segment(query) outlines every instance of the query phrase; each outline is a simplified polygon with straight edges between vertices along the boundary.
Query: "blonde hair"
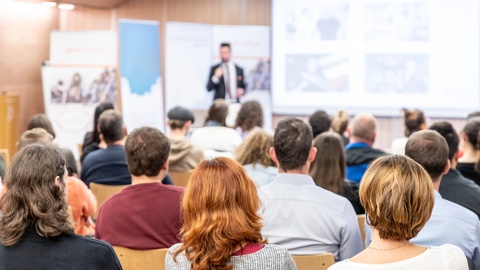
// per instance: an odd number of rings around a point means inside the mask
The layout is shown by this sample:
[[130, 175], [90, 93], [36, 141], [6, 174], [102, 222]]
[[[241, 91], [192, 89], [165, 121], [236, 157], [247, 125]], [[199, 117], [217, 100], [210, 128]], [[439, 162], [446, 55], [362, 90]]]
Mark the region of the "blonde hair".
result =
[[364, 207], [369, 220], [369, 224], [379, 232], [379, 236], [383, 239], [402, 240], [409, 240], [416, 236], [430, 218], [434, 202], [433, 185], [428, 174], [423, 167], [411, 158], [401, 155], [385, 156], [377, 159], [370, 165], [361, 181], [359, 194], [361, 203]]
[[331, 127], [333, 131], [340, 134], [341, 135], [346, 131], [349, 121], [349, 117], [346, 111], [342, 109], [342, 110], [337, 111], [333, 117], [331, 123]]
[[251, 132], [239, 147], [236, 152], [236, 160], [242, 165], [259, 163], [266, 167], [272, 166], [276, 166], [275, 162], [271, 158], [269, 153], [269, 149], [273, 146], [273, 136], [269, 135], [263, 130], [256, 130]]

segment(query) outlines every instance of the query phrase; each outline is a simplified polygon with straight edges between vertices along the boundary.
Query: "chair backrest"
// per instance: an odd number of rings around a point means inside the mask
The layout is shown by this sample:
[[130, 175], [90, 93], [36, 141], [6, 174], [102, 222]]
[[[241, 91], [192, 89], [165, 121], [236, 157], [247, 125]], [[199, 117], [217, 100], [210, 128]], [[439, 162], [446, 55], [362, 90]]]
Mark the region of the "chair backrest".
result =
[[365, 229], [364, 231], [365, 223], [365, 219], [366, 215], [364, 214], [360, 214], [362, 215], [357, 215], [358, 223], [362, 239], [362, 243], [365, 249]]
[[294, 261], [296, 265], [298, 270], [325, 270], [335, 263], [334, 256], [332, 253], [321, 253], [323, 254], [305, 255], [292, 255]]
[[187, 184], [193, 171], [194, 170], [188, 170], [190, 171], [185, 171], [181, 172], [177, 171], [170, 171], [169, 174], [171, 178], [173, 183], [175, 186], [179, 186], [186, 187]]
[[97, 200], [97, 204], [98, 206], [94, 214], [92, 215], [93, 219], [97, 219], [99, 209], [106, 200], [115, 194], [119, 192], [129, 185], [105, 185], [91, 182], [89, 185], [90, 189], [96, 198]]
[[113, 246], [119, 260], [124, 270], [135, 270], [139, 269], [144, 270], [165, 270], [165, 258], [168, 248], [161, 249], [141, 250], [136, 250], [117, 246]]
[[10, 157], [8, 149], [0, 149], [0, 156], [4, 159], [6, 167], [7, 165], [7, 168], [10, 164]]

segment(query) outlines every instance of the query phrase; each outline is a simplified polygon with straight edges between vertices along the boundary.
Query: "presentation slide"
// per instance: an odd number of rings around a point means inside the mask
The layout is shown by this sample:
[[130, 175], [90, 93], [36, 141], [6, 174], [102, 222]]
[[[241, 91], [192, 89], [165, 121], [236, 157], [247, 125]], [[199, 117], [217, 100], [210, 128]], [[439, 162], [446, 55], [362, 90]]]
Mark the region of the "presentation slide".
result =
[[415, 1], [371, 0], [330, 1], [322, 0], [272, 0], [272, 101], [274, 114], [311, 114], [314, 110], [322, 109], [332, 113], [340, 108], [345, 108], [350, 114], [366, 111], [382, 116], [399, 116], [401, 108], [419, 108], [432, 117], [466, 117], [468, 113], [480, 109], [479, 63], [480, 9], [478, 0], [419, 0]]

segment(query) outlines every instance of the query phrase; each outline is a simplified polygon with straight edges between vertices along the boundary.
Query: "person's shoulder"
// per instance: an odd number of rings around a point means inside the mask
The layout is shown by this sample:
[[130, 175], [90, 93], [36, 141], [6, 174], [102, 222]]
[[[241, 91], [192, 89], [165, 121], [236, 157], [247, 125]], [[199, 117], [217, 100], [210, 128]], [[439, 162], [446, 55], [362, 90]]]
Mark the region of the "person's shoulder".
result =
[[98, 253], [102, 253], [103, 251], [103, 254], [108, 253], [115, 253], [112, 246], [109, 243], [102, 240], [97, 239], [88, 237], [80, 236], [76, 236], [78, 237], [74, 238], [79, 244], [85, 248], [91, 249]]
[[467, 267], [467, 261], [464, 253], [460, 247], [450, 244], [445, 244], [440, 246], [430, 247], [432, 252], [431, 251], [431, 256], [434, 257], [438, 257], [438, 258], [443, 260], [443, 259], [447, 258], [449, 264], [454, 266], [457, 267], [463, 264]]
[[435, 204], [439, 204], [440, 207], [434, 207], [434, 209], [438, 209], [441, 211], [436, 212], [435, 215], [439, 215], [447, 217], [458, 220], [471, 225], [476, 225], [478, 222], [478, 217], [475, 213], [468, 209], [456, 203], [450, 201], [446, 199], [442, 198], [438, 201], [436, 197]]
[[344, 260], [336, 263], [329, 267], [328, 270], [335, 270], [350, 269], [352, 268], [351, 264], [346, 260]]

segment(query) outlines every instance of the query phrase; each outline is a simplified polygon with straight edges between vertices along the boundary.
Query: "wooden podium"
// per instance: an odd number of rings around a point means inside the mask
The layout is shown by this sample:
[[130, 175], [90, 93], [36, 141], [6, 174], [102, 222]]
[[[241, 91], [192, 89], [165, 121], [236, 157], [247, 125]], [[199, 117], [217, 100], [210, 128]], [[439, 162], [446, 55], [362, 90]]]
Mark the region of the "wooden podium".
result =
[[20, 119], [19, 115], [20, 111], [20, 93], [0, 92], [0, 149], [8, 149], [9, 154], [10, 158], [15, 154], [17, 150], [16, 143], [19, 138], [19, 123]]

